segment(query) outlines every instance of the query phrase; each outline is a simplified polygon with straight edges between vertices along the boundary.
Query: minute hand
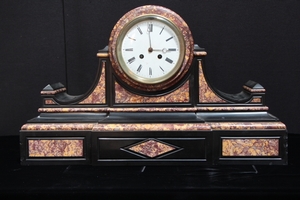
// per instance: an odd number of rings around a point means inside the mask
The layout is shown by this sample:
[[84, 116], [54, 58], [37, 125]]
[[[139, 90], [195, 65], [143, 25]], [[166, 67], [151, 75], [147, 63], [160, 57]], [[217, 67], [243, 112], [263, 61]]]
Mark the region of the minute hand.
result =
[[162, 51], [164, 53], [172, 51], [176, 51], [176, 48], [170, 48], [166, 49], [168, 48], [164, 48], [162, 49], [153, 49], [153, 51]]

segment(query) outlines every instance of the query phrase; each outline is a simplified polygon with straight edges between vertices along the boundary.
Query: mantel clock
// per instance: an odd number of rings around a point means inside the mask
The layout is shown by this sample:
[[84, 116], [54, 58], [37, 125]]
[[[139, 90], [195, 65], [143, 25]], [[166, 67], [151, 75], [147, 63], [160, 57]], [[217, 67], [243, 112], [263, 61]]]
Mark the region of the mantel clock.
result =
[[268, 108], [265, 104], [265, 88], [257, 82], [250, 80], [243, 85], [240, 92], [236, 94], [231, 94], [218, 90], [210, 83], [205, 72], [204, 60], [207, 53], [204, 49], [195, 44], [192, 34], [187, 24], [177, 13], [161, 6], [153, 5], [148, 5], [135, 8], [124, 15], [115, 25], [111, 33], [107, 46], [96, 54], [100, 61], [94, 84], [84, 95], [69, 95], [64, 85], [60, 83], [48, 84], [41, 92], [43, 103], [39, 110], [39, 115], [29, 120], [21, 127], [20, 134], [21, 164], [26, 165], [78, 164], [93, 165], [236, 165], [242, 164], [287, 165], [287, 132], [285, 124], [268, 112]]

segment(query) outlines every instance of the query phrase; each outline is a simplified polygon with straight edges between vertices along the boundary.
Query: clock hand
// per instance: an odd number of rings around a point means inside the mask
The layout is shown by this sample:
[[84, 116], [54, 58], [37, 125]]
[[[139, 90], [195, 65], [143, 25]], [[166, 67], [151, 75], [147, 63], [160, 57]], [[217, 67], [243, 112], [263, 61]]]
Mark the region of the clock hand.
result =
[[148, 51], [150, 54], [153, 50], [151, 43], [151, 39], [150, 32], [152, 32], [152, 24], [148, 24], [147, 32], [148, 32], [149, 39], [149, 43], [150, 47], [149, 46]]
[[162, 51], [164, 53], [172, 51], [176, 51], [176, 49], [172, 48], [166, 49], [168, 48], [164, 48], [162, 49], [152, 49], [152, 51]]

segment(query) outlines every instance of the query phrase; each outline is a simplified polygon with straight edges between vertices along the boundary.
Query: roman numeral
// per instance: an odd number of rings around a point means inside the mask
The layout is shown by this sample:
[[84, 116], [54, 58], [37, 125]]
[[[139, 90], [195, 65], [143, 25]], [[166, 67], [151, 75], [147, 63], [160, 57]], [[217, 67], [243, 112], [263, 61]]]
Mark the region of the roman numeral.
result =
[[140, 27], [137, 27], [137, 31], [138, 30], [140, 34], [144, 34], [143, 33]]
[[152, 74], [152, 69], [153, 68], [149, 67], [149, 76], [153, 75]]
[[152, 32], [153, 30], [153, 25], [154, 24], [150, 23], [148, 25], [148, 32]]
[[142, 68], [142, 65], [140, 65], [137, 70], [137, 72], [140, 72]]
[[126, 51], [133, 51], [133, 48], [128, 48], [126, 49], [124, 50]]
[[135, 57], [133, 57], [129, 59], [128, 62], [130, 64], [135, 61]]
[[164, 73], [164, 69], [160, 66], [159, 67]]
[[136, 39], [131, 37], [127, 35], [128, 38], [134, 41], [136, 41]]
[[176, 51], [176, 48], [169, 48], [168, 51]]
[[160, 34], [160, 36], [163, 31], [165, 27], [163, 27], [159, 34]]
[[171, 59], [167, 58], [166, 57], [165, 61], [169, 62], [171, 65], [173, 62]]
[[167, 39], [166, 38], [166, 42], [172, 39], [173, 37], [173, 36]]

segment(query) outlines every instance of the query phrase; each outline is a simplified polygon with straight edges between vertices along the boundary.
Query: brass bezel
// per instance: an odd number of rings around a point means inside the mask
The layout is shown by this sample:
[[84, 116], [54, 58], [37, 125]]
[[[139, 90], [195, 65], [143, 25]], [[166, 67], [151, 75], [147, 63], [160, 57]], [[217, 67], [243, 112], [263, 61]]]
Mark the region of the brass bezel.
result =
[[[117, 40], [116, 53], [117, 60], [120, 66], [126, 74], [128, 76], [138, 82], [146, 84], [155, 84], [163, 82], [167, 80], [176, 74], [180, 68], [183, 62], [185, 51], [185, 45], [183, 36], [177, 26], [166, 18], [164, 17], [151, 14], [147, 14], [149, 15], [144, 15], [136, 18], [124, 26], [122, 30], [120, 32], [119, 36]], [[149, 20], [154, 20], [159, 21], [167, 26], [172, 30], [173, 30], [177, 37], [179, 42], [179, 47], [180, 53], [178, 61], [170, 72], [160, 77], [154, 78], [150, 78], [142, 77], [132, 72], [124, 60], [122, 54], [122, 42], [126, 36], [127, 32], [134, 26], [139, 23], [144, 21], [148, 21]]]

